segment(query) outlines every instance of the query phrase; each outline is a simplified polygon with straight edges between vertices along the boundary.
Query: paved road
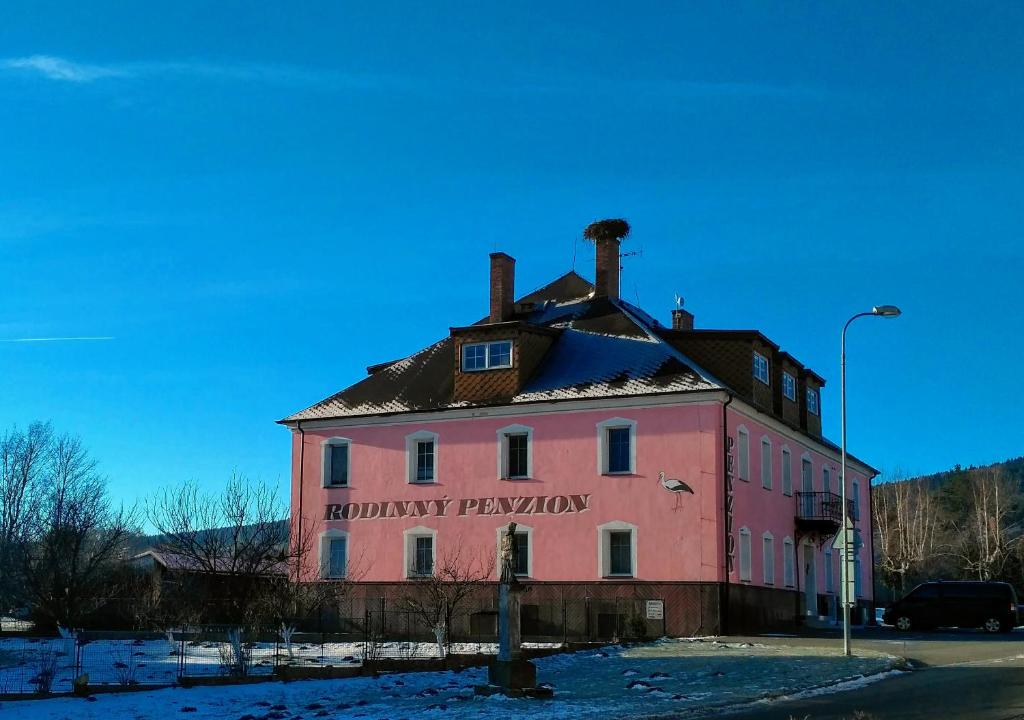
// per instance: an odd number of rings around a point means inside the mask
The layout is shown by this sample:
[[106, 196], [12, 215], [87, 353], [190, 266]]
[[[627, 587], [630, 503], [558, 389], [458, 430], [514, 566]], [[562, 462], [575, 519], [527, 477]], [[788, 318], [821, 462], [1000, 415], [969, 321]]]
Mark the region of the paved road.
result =
[[[970, 631], [943, 633], [899, 634], [889, 629], [877, 629], [854, 635], [854, 645], [905, 657], [916, 667], [914, 671], [858, 689], [799, 700], [781, 701], [738, 712], [729, 717], [745, 720], [829, 720], [854, 719], [858, 711], [875, 720], [935, 720], [939, 718], [954, 718], [968, 720], [1024, 720], [1024, 632], [1019, 629], [1011, 634], [990, 636]], [[828, 637], [775, 638], [750, 638], [754, 641], [801, 645], [841, 643], [839, 635]]]

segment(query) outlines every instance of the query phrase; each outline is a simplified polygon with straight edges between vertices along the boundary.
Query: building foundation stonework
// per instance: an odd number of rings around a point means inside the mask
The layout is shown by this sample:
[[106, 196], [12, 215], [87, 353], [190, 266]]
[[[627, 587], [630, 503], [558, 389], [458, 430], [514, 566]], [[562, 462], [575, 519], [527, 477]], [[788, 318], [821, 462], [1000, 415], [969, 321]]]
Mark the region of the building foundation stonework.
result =
[[[509, 571], [522, 589], [519, 629], [523, 639], [579, 641], [780, 629], [827, 613], [839, 588], [839, 557], [829, 549], [841, 515], [839, 449], [821, 435], [820, 397], [825, 380], [756, 331], [701, 330], [698, 318], [664, 325], [618, 296], [618, 273], [596, 267], [597, 286], [572, 271], [519, 298], [512, 297], [514, 260], [492, 255], [490, 315], [406, 358], [370, 367], [365, 379], [280, 422], [292, 430], [292, 529], [314, 541], [298, 579], [352, 583], [347, 609], [320, 621], [339, 625], [376, 615], [385, 625], [401, 622], [401, 599], [427, 577], [467, 578], [470, 568], [487, 568], [453, 620], [450, 638], [496, 638], [502, 539], [514, 522], [515, 566]], [[852, 457], [845, 483], [858, 538], [854, 567], [858, 602], [872, 603], [870, 482], [878, 471]], [[605, 249], [598, 262], [618, 255]]]

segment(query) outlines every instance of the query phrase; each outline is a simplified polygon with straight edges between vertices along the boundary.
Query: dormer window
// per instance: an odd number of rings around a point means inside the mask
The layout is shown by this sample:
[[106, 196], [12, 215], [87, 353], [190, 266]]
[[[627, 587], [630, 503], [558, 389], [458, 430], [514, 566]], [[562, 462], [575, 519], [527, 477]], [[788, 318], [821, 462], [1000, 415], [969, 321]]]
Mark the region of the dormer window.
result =
[[502, 368], [510, 368], [512, 364], [512, 341], [505, 340], [496, 342], [468, 344], [462, 346], [462, 370], [470, 372]]
[[767, 385], [769, 384], [769, 366], [768, 359], [764, 356], [757, 352], [754, 352], [753, 357], [753, 376], [761, 382]]
[[788, 399], [795, 402], [797, 398], [796, 381], [795, 377], [789, 373], [784, 371], [782, 375], [782, 387], [784, 396]]
[[806, 392], [807, 411], [815, 415], [820, 415], [819, 402], [819, 395], [817, 390], [809, 387]]

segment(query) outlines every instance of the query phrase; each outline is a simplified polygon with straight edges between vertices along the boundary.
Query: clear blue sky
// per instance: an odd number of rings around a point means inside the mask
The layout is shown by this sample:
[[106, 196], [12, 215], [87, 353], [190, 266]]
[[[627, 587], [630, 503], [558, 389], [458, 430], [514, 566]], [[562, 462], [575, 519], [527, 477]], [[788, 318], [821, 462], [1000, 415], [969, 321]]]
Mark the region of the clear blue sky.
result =
[[[826, 433], [839, 437], [839, 330], [848, 315], [877, 303], [897, 303], [906, 313], [899, 321], [861, 320], [851, 335], [850, 443], [854, 452], [882, 468], [924, 472], [1024, 454], [1020, 409], [1024, 194], [1024, 6], [1016, 2], [826, 3], [540, 3], [528, 9], [453, 3], [91, 3], [5, 2], [0, 37], [0, 338], [109, 337], [114, 339], [0, 344], [0, 427], [41, 418], [85, 438], [120, 496], [135, 500], [160, 485], [192, 478], [218, 485], [234, 470], [286, 486], [290, 435], [274, 421], [360, 379], [367, 364], [404, 356], [486, 313], [487, 253], [498, 248], [518, 257], [518, 288], [526, 291], [569, 269], [579, 231], [594, 218], [624, 216], [634, 224], [622, 293], [667, 322], [674, 292], [683, 293], [699, 327], [758, 328], [829, 380], [823, 396]], [[576, 267], [591, 276], [592, 252], [580, 244]]]

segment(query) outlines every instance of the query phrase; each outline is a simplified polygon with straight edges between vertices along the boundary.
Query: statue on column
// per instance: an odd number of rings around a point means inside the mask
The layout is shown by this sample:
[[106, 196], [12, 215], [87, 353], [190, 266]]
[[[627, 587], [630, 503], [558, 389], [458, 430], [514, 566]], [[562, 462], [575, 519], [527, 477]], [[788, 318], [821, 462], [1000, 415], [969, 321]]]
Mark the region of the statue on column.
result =
[[550, 689], [536, 687], [536, 668], [531, 662], [522, 658], [521, 648], [520, 609], [521, 598], [524, 588], [516, 576], [517, 557], [516, 522], [510, 522], [501, 539], [498, 608], [498, 635], [499, 643], [497, 659], [491, 663], [489, 670], [489, 685], [477, 688], [479, 693], [486, 694], [501, 692], [507, 695], [539, 697], [550, 697]]

